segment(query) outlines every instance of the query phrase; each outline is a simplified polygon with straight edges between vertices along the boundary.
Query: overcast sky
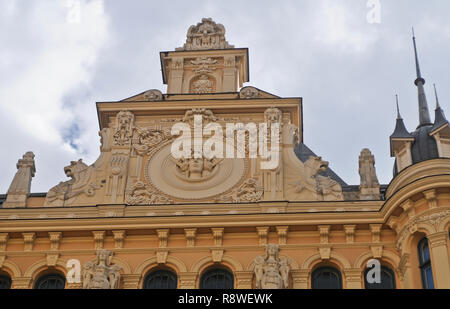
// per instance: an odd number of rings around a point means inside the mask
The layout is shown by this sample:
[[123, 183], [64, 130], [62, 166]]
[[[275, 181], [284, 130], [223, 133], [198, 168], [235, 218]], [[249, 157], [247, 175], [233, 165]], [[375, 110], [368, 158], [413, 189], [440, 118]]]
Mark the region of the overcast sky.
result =
[[91, 165], [99, 155], [98, 123], [95, 102], [120, 100], [152, 88], [167, 90], [161, 79], [159, 51], [173, 50], [183, 45], [188, 27], [198, 23], [202, 17], [210, 17], [225, 26], [227, 41], [237, 47], [248, 47], [250, 55], [250, 80], [248, 84], [283, 97], [303, 97], [304, 141], [311, 149], [330, 163], [330, 167], [349, 184], [359, 185], [358, 157], [362, 148], [370, 148], [375, 156], [378, 177], [381, 183], [389, 183], [392, 178], [393, 161], [389, 151], [389, 135], [393, 132], [396, 117], [395, 94], [399, 93], [401, 113], [410, 132], [418, 125], [417, 91], [414, 85], [415, 73], [410, 27], [415, 27], [423, 75], [427, 81], [426, 89], [433, 120], [435, 104], [432, 84], [437, 83], [441, 105], [446, 113], [450, 114], [450, 2], [446, 0], [380, 0], [381, 8], [380, 23], [369, 23], [367, 17], [371, 9], [367, 0], [299, 0], [267, 1], [255, 0], [199, 1], [172, 0], [160, 1], [134, 0], [64, 0], [60, 1], [0, 0], [0, 126], [1, 147], [0, 156], [0, 192], [5, 194], [15, 173], [17, 160], [27, 151], [34, 151], [37, 172], [32, 185], [32, 192], [46, 192], [54, 185], [67, 180], [62, 169], [72, 161], [81, 158]]

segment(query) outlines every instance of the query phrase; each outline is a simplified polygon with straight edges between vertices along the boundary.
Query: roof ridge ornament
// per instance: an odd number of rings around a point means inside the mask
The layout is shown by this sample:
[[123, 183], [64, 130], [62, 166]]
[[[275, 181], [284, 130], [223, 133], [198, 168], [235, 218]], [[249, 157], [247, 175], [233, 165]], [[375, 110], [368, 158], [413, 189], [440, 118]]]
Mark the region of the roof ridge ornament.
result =
[[228, 43], [225, 38], [225, 28], [222, 24], [218, 24], [211, 19], [213, 18], [203, 18], [202, 21], [195, 26], [193, 25], [188, 29], [186, 42], [183, 47], [177, 48], [176, 47], [176, 51], [202, 50], [217, 49], [231, 49], [235, 47]]

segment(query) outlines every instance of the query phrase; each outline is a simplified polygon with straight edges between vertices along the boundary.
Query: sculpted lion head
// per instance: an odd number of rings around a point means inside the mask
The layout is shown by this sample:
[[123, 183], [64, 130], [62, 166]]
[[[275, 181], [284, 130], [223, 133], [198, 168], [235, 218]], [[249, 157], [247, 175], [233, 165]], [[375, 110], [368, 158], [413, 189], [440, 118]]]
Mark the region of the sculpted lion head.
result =
[[327, 170], [328, 166], [329, 163], [327, 161], [323, 161], [321, 157], [316, 157], [310, 156], [308, 160], [305, 162], [305, 166], [310, 169], [312, 170], [313, 174], [314, 175], [321, 172], [325, 172]]
[[82, 171], [88, 168], [88, 167], [84, 162], [83, 164], [82, 159], [77, 160], [79, 161], [71, 161], [71, 164], [68, 166], [64, 167], [64, 171], [67, 177], [69, 177], [73, 178], [77, 175]]

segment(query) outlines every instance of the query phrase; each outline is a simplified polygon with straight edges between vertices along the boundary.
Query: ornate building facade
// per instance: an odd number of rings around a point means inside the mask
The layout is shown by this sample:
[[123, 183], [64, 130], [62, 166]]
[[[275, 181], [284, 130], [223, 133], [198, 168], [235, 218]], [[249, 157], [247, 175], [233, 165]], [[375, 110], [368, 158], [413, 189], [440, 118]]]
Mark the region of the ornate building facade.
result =
[[[36, 288], [136, 289], [145, 288], [239, 288], [245, 289], [372, 288], [450, 288], [449, 243], [450, 215], [450, 128], [437, 99], [435, 119], [431, 122], [416, 50], [417, 80], [420, 119], [418, 128], [413, 132], [407, 131], [399, 112], [395, 130], [390, 138], [391, 156], [396, 158], [393, 178], [389, 185], [381, 185], [377, 180], [374, 157], [368, 149], [363, 149], [359, 158], [360, 185], [349, 185], [331, 170], [326, 162], [303, 143], [302, 98], [283, 98], [244, 84], [249, 81], [248, 49], [231, 46], [225, 39], [225, 27], [209, 19], [203, 19], [200, 23], [189, 28], [185, 45], [173, 51], [160, 53], [163, 82], [168, 85], [166, 95], [158, 90], [150, 90], [121, 101], [97, 103], [101, 155], [90, 167], [81, 160], [71, 162], [63, 169], [69, 180], [62, 181], [45, 193], [30, 193], [31, 181], [36, 172], [33, 152], [28, 152], [17, 163], [17, 172], [7, 193], [0, 196], [0, 287], [21, 289]], [[196, 153], [192, 156], [177, 158], [172, 154], [175, 141], [191, 141], [191, 137], [173, 131], [177, 123], [196, 131], [200, 122], [202, 144], [211, 141], [212, 132], [227, 132], [227, 140], [215, 139], [214, 150], [222, 148], [239, 153], [233, 159]], [[262, 124], [262, 128], [280, 128], [268, 134], [280, 143], [272, 155], [276, 155], [278, 164], [270, 168], [261, 168], [266, 158], [250, 155], [258, 151], [249, 146], [260, 137], [252, 128], [253, 123]], [[380, 264], [381, 284], [369, 281], [367, 263], [375, 258]], [[240, 139], [246, 146], [241, 152], [234, 146]]]

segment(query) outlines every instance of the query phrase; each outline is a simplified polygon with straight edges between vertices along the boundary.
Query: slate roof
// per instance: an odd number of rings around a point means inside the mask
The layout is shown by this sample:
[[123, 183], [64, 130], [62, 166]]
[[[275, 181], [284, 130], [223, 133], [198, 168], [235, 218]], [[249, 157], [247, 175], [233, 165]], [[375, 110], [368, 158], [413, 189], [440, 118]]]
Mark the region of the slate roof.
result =
[[[301, 162], [306, 162], [309, 158], [311, 156], [317, 157], [317, 155], [308, 147], [305, 144], [302, 143], [298, 144], [294, 147], [294, 152]], [[338, 182], [341, 186], [348, 186], [346, 182], [339, 177], [333, 170], [328, 167], [326, 171], [322, 173], [320, 173], [322, 176], [329, 177], [334, 180]]]

